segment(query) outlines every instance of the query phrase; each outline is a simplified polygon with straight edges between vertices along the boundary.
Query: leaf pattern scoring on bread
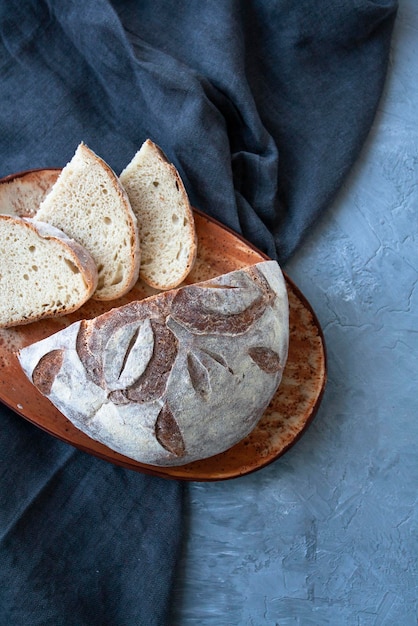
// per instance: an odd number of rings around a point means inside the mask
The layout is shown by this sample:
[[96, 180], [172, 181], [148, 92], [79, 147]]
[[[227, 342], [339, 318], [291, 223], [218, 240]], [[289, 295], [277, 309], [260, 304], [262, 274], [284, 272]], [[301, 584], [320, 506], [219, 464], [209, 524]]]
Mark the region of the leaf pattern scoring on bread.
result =
[[248, 352], [250, 356], [257, 365], [265, 372], [273, 374], [282, 370], [283, 368], [280, 358], [279, 354], [272, 349], [260, 346], [249, 348]]
[[171, 315], [176, 321], [197, 333], [202, 334], [214, 333], [231, 335], [244, 333], [258, 319], [262, 316], [267, 307], [271, 305], [275, 297], [274, 292], [266, 280], [256, 268], [250, 268], [249, 274], [241, 274], [237, 276], [235, 284], [191, 285], [186, 289], [178, 291], [172, 302]]
[[167, 404], [165, 404], [158, 415], [155, 427], [156, 437], [157, 441], [169, 452], [173, 454], [177, 457], [182, 457], [185, 453], [185, 444], [176, 420], [173, 415]]
[[62, 366], [64, 355], [64, 351], [61, 349], [57, 349], [50, 352], [41, 357], [41, 358], [33, 370], [32, 377], [33, 384], [37, 387], [42, 394], [47, 395], [51, 392], [52, 385], [56, 377]]

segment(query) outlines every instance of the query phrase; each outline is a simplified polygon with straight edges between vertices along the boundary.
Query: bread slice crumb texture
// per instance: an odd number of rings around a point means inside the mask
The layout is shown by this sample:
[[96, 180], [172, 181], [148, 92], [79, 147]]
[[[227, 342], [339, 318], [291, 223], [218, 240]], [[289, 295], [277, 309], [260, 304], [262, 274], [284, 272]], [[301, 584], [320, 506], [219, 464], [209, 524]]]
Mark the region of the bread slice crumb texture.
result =
[[93, 295], [94, 300], [112, 300], [120, 297], [129, 291], [138, 279], [140, 258], [139, 237], [136, 218], [131, 208], [128, 196], [111, 168], [82, 142], [78, 147], [71, 161], [65, 166], [56, 182], [36, 213], [35, 219], [52, 224], [83, 245], [92, 256], [96, 264], [99, 277], [97, 289]]
[[33, 217], [38, 209], [41, 203], [55, 182], [59, 174], [59, 170], [53, 169], [46, 169], [42, 170], [35, 170], [24, 172], [10, 179], [4, 179], [0, 184], [0, 213], [5, 214], [22, 217]]
[[192, 268], [196, 257], [197, 243], [193, 214], [184, 185], [174, 165], [170, 163], [159, 147], [148, 139], [120, 175], [120, 180], [127, 193], [138, 222], [141, 252], [140, 276], [144, 282], [157, 289], [171, 289], [179, 285], [186, 277]]
[[44, 318], [68, 314], [82, 306], [91, 296], [97, 286], [97, 272], [95, 264], [90, 255], [76, 242], [71, 241], [65, 234], [48, 224], [12, 216], [0, 215], [0, 289], [1, 293], [0, 306], [0, 328], [24, 324]]

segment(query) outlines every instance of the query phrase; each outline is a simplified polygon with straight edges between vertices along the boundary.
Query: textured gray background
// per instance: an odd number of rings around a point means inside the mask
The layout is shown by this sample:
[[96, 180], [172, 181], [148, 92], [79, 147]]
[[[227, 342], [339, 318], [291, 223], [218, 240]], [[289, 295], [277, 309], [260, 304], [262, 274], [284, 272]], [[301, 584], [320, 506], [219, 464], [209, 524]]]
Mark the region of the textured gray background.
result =
[[312, 303], [325, 332], [329, 362], [329, 382], [319, 413], [304, 437], [280, 460], [253, 475], [221, 483], [192, 483], [188, 488], [187, 537], [175, 593], [174, 625], [289, 626], [294, 625], [416, 626], [418, 619], [418, 514], [417, 503], [418, 479], [418, 259], [417, 238], [418, 212], [418, 0], [401, 0], [394, 36], [387, 85], [370, 137], [356, 166], [339, 197], [295, 258], [285, 268]]

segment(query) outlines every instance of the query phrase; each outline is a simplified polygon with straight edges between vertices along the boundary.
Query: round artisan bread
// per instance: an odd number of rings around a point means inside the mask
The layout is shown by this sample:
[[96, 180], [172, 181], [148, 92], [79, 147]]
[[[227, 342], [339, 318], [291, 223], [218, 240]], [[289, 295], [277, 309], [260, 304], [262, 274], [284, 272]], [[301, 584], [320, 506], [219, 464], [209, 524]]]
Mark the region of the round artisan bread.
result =
[[218, 454], [241, 440], [255, 427], [279, 386], [287, 357], [289, 332], [287, 291], [281, 270], [275, 261], [266, 261], [204, 282], [169, 291], [113, 309], [93, 319], [77, 322], [52, 336], [19, 351], [19, 360], [27, 376], [76, 427], [115, 451], [143, 463], [157, 465], [179, 465]]
[[25, 324], [45, 318], [67, 314], [79, 308], [90, 298], [96, 287], [98, 279], [97, 268], [91, 256], [81, 245], [68, 237], [62, 231], [44, 223], [8, 215], [0, 215], [0, 327], [7, 327]]

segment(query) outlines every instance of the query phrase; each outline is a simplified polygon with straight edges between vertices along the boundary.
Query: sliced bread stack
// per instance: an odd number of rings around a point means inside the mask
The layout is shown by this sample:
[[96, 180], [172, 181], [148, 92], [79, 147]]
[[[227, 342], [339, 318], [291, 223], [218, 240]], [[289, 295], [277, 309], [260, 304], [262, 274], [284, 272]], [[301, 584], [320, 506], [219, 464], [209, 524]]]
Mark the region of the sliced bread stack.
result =
[[[5, 304], [0, 324], [14, 325], [69, 312], [80, 306], [90, 297], [96, 300], [113, 301], [128, 293], [139, 278], [157, 290], [168, 290], [178, 286], [192, 269], [197, 250], [197, 241], [193, 215], [183, 183], [176, 169], [167, 159], [158, 146], [147, 140], [118, 178], [109, 165], [82, 142], [71, 160], [59, 173], [55, 170], [40, 170], [4, 179], [0, 186], [0, 214], [7, 215], [15, 220], [13, 228], [22, 234], [15, 237], [13, 251], [6, 245], [0, 252], [0, 262], [5, 267], [4, 256], [8, 254], [7, 269], [0, 276], [0, 287]], [[55, 239], [73, 241], [72, 252], [77, 258], [76, 266], [82, 268], [88, 258], [87, 276], [80, 269], [80, 274], [86, 282], [86, 291], [82, 294], [73, 287], [74, 280], [68, 283], [68, 290], [75, 289], [70, 306], [63, 306], [53, 287], [48, 291], [47, 286], [55, 252], [40, 248], [45, 258], [50, 255], [49, 263], [39, 264], [45, 274], [36, 274], [35, 286], [41, 293], [34, 295], [34, 311], [28, 311], [30, 299], [24, 296], [27, 306], [20, 317], [16, 308], [23, 299], [8, 301], [15, 296], [4, 286], [13, 283], [13, 272], [20, 272], [16, 279], [17, 284], [24, 280], [23, 286], [29, 287], [26, 276], [32, 277], [32, 255], [28, 253], [28, 234], [42, 236], [47, 232], [46, 223], [55, 229]], [[34, 218], [31, 224], [16, 221], [23, 217]], [[37, 309], [36, 300], [38, 295], [42, 301], [42, 311]], [[10, 307], [14, 311], [8, 321], [6, 312]], [[96, 269], [93, 278], [92, 259]], [[1, 228], [7, 227], [4, 219]], [[59, 260], [57, 268], [63, 267]], [[9, 220], [7, 228], [12, 228]]]

